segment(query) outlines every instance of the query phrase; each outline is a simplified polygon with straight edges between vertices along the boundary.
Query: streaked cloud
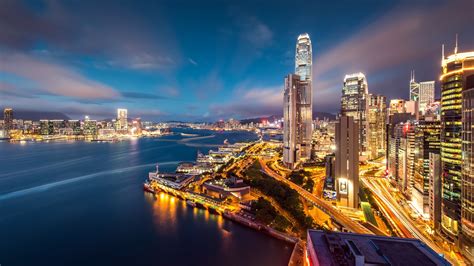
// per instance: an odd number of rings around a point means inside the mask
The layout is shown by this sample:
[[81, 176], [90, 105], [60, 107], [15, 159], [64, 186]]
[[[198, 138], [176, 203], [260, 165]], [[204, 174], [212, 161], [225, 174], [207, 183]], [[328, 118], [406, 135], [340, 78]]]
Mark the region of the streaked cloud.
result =
[[[326, 51], [314, 51], [313, 71], [314, 79], [314, 98], [315, 106], [326, 110], [337, 111], [340, 107], [338, 101], [341, 93], [343, 78], [346, 73], [364, 72], [368, 78], [370, 92], [382, 93], [390, 97], [408, 97], [408, 88], [409, 72], [414, 68], [418, 74], [419, 79], [436, 80], [440, 70], [441, 50], [441, 44], [447, 43], [450, 50], [453, 46], [454, 37], [457, 32], [469, 33], [474, 23], [474, 1], [468, 0], [454, 0], [452, 1], [444, 1], [434, 5], [421, 4], [402, 5], [388, 12], [369, 25], [363, 28]], [[474, 44], [474, 34], [465, 34], [460, 37], [466, 43]]]
[[117, 99], [121, 94], [113, 88], [107, 85], [87, 78], [75, 69], [54, 61], [49, 61], [25, 54], [17, 53], [1, 53], [2, 63], [0, 66], [0, 72], [7, 73], [18, 77], [27, 80], [35, 85], [34, 89], [57, 96], [62, 96], [80, 99]]
[[[35, 47], [39, 42], [43, 42], [52, 49], [61, 51], [66, 55], [70, 54], [96, 57], [99, 61], [104, 62], [110, 66], [135, 70], [161, 70], [176, 67], [180, 60], [173, 36], [164, 20], [160, 22], [159, 30], [150, 28], [145, 17], [137, 15], [128, 4], [119, 5], [111, 4], [106, 1], [87, 1], [73, 2], [47, 1], [43, 2], [41, 12], [36, 11], [23, 1], [0, 1], [0, 47], [5, 46], [11, 49], [30, 49]], [[155, 19], [160, 19], [159, 13], [157, 13]], [[103, 10], [107, 10], [107, 15], [103, 14]]]
[[243, 118], [274, 115], [281, 115], [283, 108], [283, 90], [282, 86], [275, 86], [273, 87], [268, 87], [245, 89], [239, 88], [234, 91], [234, 96], [232, 101], [216, 104], [211, 104], [209, 108], [210, 112], [215, 119], [232, 117], [237, 118]]
[[194, 60], [192, 58], [188, 58], [189, 63], [190, 63], [195, 66], [198, 66], [198, 63]]

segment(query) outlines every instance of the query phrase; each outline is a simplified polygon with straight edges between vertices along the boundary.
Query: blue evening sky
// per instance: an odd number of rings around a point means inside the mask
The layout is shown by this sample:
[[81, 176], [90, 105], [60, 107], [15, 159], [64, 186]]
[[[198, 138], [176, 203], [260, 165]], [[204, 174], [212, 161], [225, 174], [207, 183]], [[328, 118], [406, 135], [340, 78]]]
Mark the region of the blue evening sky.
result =
[[127, 108], [130, 116], [150, 120], [211, 121], [217, 119], [256, 117], [281, 113], [283, 81], [285, 75], [294, 71], [294, 49], [298, 33], [309, 32], [313, 45], [314, 111], [338, 113], [343, 76], [348, 73], [361, 72], [366, 73], [370, 92], [383, 94], [390, 98], [407, 98], [410, 70], [415, 69], [417, 80], [437, 80], [440, 71], [441, 45], [446, 43], [446, 53], [452, 53], [456, 33], [459, 33], [460, 51], [474, 50], [473, 17], [474, 4], [473, 0], [431, 1], [381, 1], [373, 0], [351, 1], [202, 1], [19, 1], [2, 0], [0, 4], [0, 107], [44, 111], [60, 111], [76, 119], [88, 115], [96, 119], [113, 117], [116, 108]]

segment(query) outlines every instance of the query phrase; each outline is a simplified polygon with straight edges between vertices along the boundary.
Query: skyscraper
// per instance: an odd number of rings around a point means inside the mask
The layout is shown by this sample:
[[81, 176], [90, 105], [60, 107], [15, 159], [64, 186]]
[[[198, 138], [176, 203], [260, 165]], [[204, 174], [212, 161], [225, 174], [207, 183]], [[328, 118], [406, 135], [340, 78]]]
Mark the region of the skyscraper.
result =
[[358, 141], [359, 133], [358, 124], [352, 116], [346, 116], [342, 115], [336, 125], [336, 129], [335, 140], [336, 144], [335, 159], [335, 167], [336, 185], [337, 197], [342, 205], [353, 208], [358, 208], [359, 178], [359, 139]]
[[463, 247], [462, 252], [472, 257], [473, 253], [474, 227], [474, 216], [473, 212], [474, 200], [473, 185], [474, 179], [473, 175], [472, 130], [470, 126], [472, 122], [472, 93], [474, 69], [474, 52], [457, 53], [457, 44], [453, 54], [442, 58], [441, 93], [441, 123], [442, 199], [441, 233], [448, 241], [460, 243]]
[[353, 73], [355, 74], [346, 75], [344, 79], [344, 86], [342, 91], [341, 104], [341, 115], [346, 116], [350, 116], [354, 118], [355, 122], [357, 122], [359, 126], [359, 156], [363, 159], [370, 159], [368, 154], [369, 140], [369, 126], [367, 118], [368, 108], [368, 87], [366, 78], [363, 73]]
[[310, 38], [308, 34], [305, 33], [298, 36], [296, 47], [295, 62], [295, 73], [300, 77], [301, 85], [301, 89], [299, 93], [297, 105], [301, 118], [301, 124], [299, 127], [301, 131], [301, 138], [300, 142], [301, 148], [301, 159], [310, 159], [311, 155], [312, 127], [312, 47]]
[[411, 72], [410, 87], [410, 101], [416, 102], [417, 106], [414, 106], [416, 112], [420, 111], [424, 115], [425, 110], [430, 103], [434, 102], [435, 82], [433, 81], [415, 82], [415, 72], [413, 71]]
[[428, 219], [430, 211], [429, 200], [430, 176], [429, 174], [430, 164], [430, 154], [439, 154], [440, 150], [440, 130], [441, 126], [440, 121], [434, 120], [430, 121], [422, 120], [415, 123], [415, 156], [414, 160], [415, 166], [412, 195], [412, 203], [419, 213], [423, 214]]
[[369, 97], [368, 118], [369, 130], [369, 158], [376, 158], [385, 154], [386, 146], [385, 138], [387, 110], [386, 100], [386, 96], [380, 95], [370, 94]]
[[117, 109], [117, 130], [122, 131], [126, 131], [128, 128], [127, 111], [128, 113], [127, 109]]
[[301, 159], [304, 160], [310, 159], [311, 155], [312, 123], [312, 53], [311, 42], [308, 34], [301, 34], [298, 38], [296, 46], [295, 65], [295, 70], [296, 74], [290, 74], [285, 78], [284, 101], [284, 142], [283, 161], [289, 167], [293, 168]]
[[439, 153], [430, 153], [429, 156], [429, 208], [430, 220], [435, 231], [439, 232], [440, 228], [441, 216], [441, 160]]
[[304, 134], [306, 129], [301, 112], [301, 107], [300, 103], [303, 92], [308, 84], [300, 79], [299, 75], [290, 74], [285, 78], [284, 101], [284, 134], [283, 157], [283, 161], [287, 167], [292, 168], [298, 163], [300, 159], [305, 158], [305, 154], [302, 145], [304, 142]]
[[424, 115], [427, 108], [430, 104], [434, 102], [435, 88], [435, 81], [425, 81], [419, 83], [419, 111]]
[[13, 112], [12, 108], [5, 108], [4, 111], [4, 128], [7, 132], [8, 131], [13, 129]]
[[418, 102], [420, 93], [420, 84], [415, 81], [415, 73], [414, 69], [411, 73], [410, 84], [410, 101], [414, 101]]
[[474, 52], [472, 52], [470, 56], [466, 56], [463, 63], [464, 85], [462, 95], [462, 172], [461, 195], [461, 222], [462, 231], [461, 248], [464, 254], [474, 262]]
[[415, 165], [415, 125], [414, 121], [407, 121], [406, 123], [398, 125], [402, 127], [402, 133], [400, 141], [399, 154], [399, 176], [398, 185], [401, 192], [405, 194], [407, 198], [411, 198], [414, 183]]

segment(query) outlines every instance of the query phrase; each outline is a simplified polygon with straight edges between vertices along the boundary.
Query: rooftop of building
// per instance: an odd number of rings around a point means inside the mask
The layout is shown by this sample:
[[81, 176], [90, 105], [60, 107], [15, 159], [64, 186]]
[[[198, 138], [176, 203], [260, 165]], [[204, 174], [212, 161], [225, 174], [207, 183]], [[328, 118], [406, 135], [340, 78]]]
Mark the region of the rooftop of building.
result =
[[447, 65], [449, 63], [456, 61], [463, 60], [467, 58], [473, 58], [474, 60], [474, 51], [468, 51], [470, 52], [454, 53], [452, 54], [444, 58], [443, 57], [442, 64], [443, 66]]
[[346, 74], [344, 78], [344, 80], [353, 79], [365, 79], [365, 74], [364, 74], [361, 72], [358, 73]]
[[224, 189], [233, 188], [233, 189], [240, 188], [248, 187], [249, 185], [243, 182], [243, 180], [235, 178], [236, 177], [230, 177], [232, 178], [220, 179], [216, 179], [208, 181], [207, 181], [203, 184], [217, 187], [219, 187]]
[[[192, 175], [180, 173], [157, 173], [159, 174], [154, 173], [154, 178], [158, 178], [163, 179], [176, 183], [180, 183], [185, 181], [188, 179], [193, 177]], [[151, 173], [149, 174], [153, 174], [153, 173]]]
[[319, 230], [308, 230], [308, 234], [313, 246], [312, 247], [315, 251], [320, 265], [342, 265], [346, 263], [354, 256], [362, 256], [365, 264], [380, 265], [451, 265], [446, 260], [435, 252], [420, 240], [403, 238], [338, 232], [327, 232]]

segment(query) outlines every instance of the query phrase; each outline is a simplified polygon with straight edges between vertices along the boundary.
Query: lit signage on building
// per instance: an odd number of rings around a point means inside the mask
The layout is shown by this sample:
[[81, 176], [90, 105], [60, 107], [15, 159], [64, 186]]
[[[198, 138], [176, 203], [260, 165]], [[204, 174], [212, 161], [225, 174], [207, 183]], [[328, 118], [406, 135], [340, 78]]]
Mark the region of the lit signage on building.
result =
[[342, 194], [348, 194], [348, 182], [346, 178], [340, 178], [339, 181], [339, 193]]

